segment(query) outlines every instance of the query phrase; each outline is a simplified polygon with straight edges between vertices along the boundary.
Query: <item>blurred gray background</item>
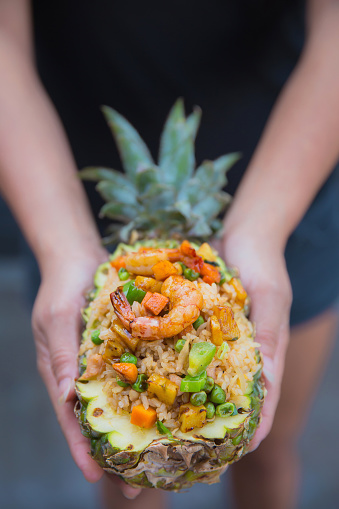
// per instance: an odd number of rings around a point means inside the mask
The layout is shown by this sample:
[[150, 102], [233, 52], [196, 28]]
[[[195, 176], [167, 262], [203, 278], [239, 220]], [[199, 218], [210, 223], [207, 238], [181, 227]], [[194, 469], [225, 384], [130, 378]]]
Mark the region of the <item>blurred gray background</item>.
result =
[[[86, 482], [72, 460], [57, 423], [45, 389], [36, 370], [35, 353], [30, 323], [30, 316], [33, 297], [36, 290], [37, 270], [17, 227], [5, 204], [0, 199], [0, 316], [2, 347], [0, 381], [2, 400], [1, 422], [0, 505], [1, 509], [99, 509], [97, 487]], [[320, 388], [300, 445], [303, 467], [303, 476], [300, 509], [339, 508], [339, 438], [337, 430], [339, 423], [339, 400], [338, 396], [339, 376], [339, 346], [337, 341], [328, 369]], [[232, 507], [224, 501], [229, 500], [229, 496], [223, 497], [227, 490], [227, 473], [221, 485], [197, 487], [184, 494], [171, 496], [171, 507], [177, 509], [204, 509], [209, 506], [218, 509]]]

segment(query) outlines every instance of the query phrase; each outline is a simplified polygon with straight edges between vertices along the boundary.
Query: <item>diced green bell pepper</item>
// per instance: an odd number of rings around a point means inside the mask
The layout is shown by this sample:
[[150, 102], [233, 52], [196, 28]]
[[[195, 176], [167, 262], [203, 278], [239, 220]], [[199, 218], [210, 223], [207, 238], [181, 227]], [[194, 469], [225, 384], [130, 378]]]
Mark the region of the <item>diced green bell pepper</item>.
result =
[[216, 346], [211, 343], [205, 342], [194, 343], [189, 354], [189, 363], [188, 374], [191, 376], [196, 376], [203, 372], [208, 366], [212, 361], [216, 351]]
[[180, 387], [180, 391], [183, 392], [200, 392], [204, 387], [206, 382], [207, 376], [207, 375], [206, 371], [201, 372], [198, 376], [192, 376], [188, 375], [184, 378], [182, 379]]
[[123, 286], [123, 290], [130, 305], [132, 305], [134, 301], [141, 303], [146, 294], [146, 292], [135, 286], [134, 281], [129, 282]]

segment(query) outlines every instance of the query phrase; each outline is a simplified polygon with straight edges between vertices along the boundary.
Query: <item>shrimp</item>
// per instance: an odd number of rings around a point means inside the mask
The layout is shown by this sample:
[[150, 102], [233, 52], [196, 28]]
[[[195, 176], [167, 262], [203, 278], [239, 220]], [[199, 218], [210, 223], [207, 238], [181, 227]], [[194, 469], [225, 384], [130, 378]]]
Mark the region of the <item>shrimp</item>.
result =
[[195, 321], [199, 317], [201, 309], [203, 305], [203, 297], [201, 293], [191, 281], [185, 279], [180, 276], [174, 275], [167, 278], [163, 284], [161, 290], [162, 295], [169, 298], [170, 312], [162, 317], [149, 316], [137, 317], [134, 314], [123, 292], [121, 287], [110, 295], [113, 307], [118, 317], [126, 328], [135, 336], [148, 340], [156, 340], [174, 336], [181, 332]]
[[150, 276], [154, 274], [152, 269], [155, 264], [161, 261], [168, 260], [168, 254], [166, 249], [148, 249], [130, 253], [125, 257], [125, 266], [127, 271], [134, 274]]

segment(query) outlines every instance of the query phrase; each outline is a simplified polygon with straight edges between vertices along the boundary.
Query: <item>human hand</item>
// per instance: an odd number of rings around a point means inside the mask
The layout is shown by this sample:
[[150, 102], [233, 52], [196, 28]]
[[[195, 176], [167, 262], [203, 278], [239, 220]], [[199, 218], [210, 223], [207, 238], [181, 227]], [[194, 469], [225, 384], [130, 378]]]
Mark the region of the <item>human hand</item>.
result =
[[[94, 253], [88, 254], [90, 250], [83, 249], [74, 253], [54, 257], [45, 264], [42, 273], [42, 281], [34, 307], [32, 323], [36, 346], [38, 369], [46, 386], [60, 425], [67, 441], [72, 455], [75, 462], [89, 482], [97, 482], [105, 473], [89, 455], [89, 441], [81, 433], [74, 411], [75, 398], [74, 379], [78, 377], [77, 357], [81, 330], [81, 320], [80, 309], [85, 305], [85, 293], [93, 286], [93, 275], [99, 264], [107, 260], [107, 253], [99, 247]], [[116, 476], [111, 476], [113, 481], [118, 484], [124, 495], [128, 498], [134, 498], [140, 491], [128, 486]]]
[[286, 351], [289, 335], [289, 314], [292, 297], [291, 287], [285, 264], [283, 248], [277, 239], [245, 225], [239, 227], [230, 233], [226, 230], [221, 249], [227, 264], [238, 268], [241, 280], [251, 300], [250, 320], [255, 323], [256, 331], [256, 341], [260, 343], [264, 361], [264, 366], [263, 370], [267, 394], [262, 411], [262, 421], [251, 443], [250, 450], [254, 450], [267, 435], [270, 431], [279, 399]]

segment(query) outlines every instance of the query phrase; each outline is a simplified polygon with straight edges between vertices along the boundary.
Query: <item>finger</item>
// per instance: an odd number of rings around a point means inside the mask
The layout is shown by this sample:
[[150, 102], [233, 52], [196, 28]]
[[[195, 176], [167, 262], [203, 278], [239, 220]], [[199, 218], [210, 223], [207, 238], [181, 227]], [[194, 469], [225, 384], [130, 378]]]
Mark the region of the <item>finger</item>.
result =
[[132, 500], [136, 498], [141, 492], [141, 488], [135, 488], [129, 485], [124, 481], [117, 476], [115, 475], [110, 474], [106, 474], [108, 479], [113, 483], [118, 486], [125, 497], [126, 498]]

